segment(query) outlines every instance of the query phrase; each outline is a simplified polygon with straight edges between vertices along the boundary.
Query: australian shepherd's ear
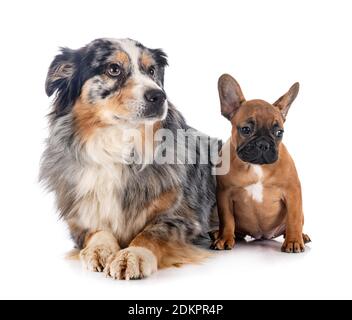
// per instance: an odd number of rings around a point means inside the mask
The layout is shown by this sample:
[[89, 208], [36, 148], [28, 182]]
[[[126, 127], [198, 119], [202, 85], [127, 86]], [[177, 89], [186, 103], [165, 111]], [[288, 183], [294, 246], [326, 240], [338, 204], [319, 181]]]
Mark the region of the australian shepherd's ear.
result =
[[56, 56], [49, 67], [45, 85], [46, 94], [50, 97], [56, 92], [56, 95], [54, 103], [55, 108], [54, 113], [58, 116], [66, 114], [73, 105], [80, 93], [81, 86], [77, 72], [77, 60], [79, 60], [79, 52], [68, 48], [62, 48], [61, 53]]
[[162, 50], [160, 49], [149, 49], [151, 52], [154, 59], [156, 63], [159, 67], [160, 68], [159, 72], [159, 76], [160, 80], [162, 86], [164, 86], [164, 75], [165, 67], [168, 66], [167, 54]]

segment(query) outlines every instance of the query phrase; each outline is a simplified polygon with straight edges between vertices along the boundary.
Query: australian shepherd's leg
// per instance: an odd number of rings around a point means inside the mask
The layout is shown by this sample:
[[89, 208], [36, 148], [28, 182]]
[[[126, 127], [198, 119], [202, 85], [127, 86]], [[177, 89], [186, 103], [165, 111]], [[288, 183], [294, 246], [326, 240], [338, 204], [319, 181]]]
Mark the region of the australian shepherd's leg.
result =
[[194, 221], [187, 221], [187, 218], [178, 217], [173, 219], [169, 217], [165, 217], [149, 225], [130, 243], [129, 247], [118, 252], [115, 257], [111, 257], [105, 270], [106, 274], [116, 279], [140, 279], [149, 276], [160, 268], [175, 266], [179, 266], [186, 263], [191, 263], [199, 261], [209, 255], [204, 250], [200, 249], [191, 244], [187, 239], [197, 228], [198, 224]]
[[106, 275], [119, 280], [141, 279], [149, 276], [153, 273], [157, 271], [158, 267], [158, 261], [156, 256], [153, 251], [145, 247], [139, 246], [130, 246], [118, 252], [115, 256], [111, 256], [107, 265], [104, 271]]
[[87, 234], [84, 245], [84, 247], [80, 252], [80, 258], [83, 264], [88, 270], [96, 272], [102, 272], [106, 266], [107, 262], [110, 257], [118, 252], [120, 248], [116, 239], [113, 234], [107, 231], [98, 231], [98, 232]]

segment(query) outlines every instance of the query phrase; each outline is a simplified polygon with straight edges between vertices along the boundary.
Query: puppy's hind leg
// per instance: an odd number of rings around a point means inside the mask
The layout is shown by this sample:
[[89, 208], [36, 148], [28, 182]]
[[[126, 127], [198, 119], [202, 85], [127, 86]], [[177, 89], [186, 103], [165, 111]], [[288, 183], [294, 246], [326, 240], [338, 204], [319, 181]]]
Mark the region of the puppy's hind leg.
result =
[[310, 237], [306, 234], [303, 233], [302, 235], [304, 243], [307, 244], [305, 243], [310, 243], [311, 241]]

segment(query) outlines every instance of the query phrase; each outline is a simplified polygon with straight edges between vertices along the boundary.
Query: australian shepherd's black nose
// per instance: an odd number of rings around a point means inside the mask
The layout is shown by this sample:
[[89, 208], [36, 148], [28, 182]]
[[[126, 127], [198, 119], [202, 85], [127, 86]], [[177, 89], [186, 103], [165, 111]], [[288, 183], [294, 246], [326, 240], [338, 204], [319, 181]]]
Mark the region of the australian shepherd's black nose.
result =
[[[167, 64], [166, 54], [161, 49], [149, 49], [134, 40], [98, 39], [77, 50], [63, 48], [50, 65], [46, 82], [46, 93], [50, 96], [55, 95], [50, 116], [50, 130], [42, 160], [40, 178], [50, 190], [55, 193], [60, 214], [67, 223], [76, 246], [80, 249], [80, 259], [92, 271], [104, 271], [113, 278], [123, 279], [142, 278], [148, 276], [160, 268], [195, 261], [205, 253], [191, 243], [200, 235], [208, 231], [209, 217], [215, 206], [215, 181], [210, 163], [181, 163], [176, 153], [174, 162], [159, 163], [145, 154], [149, 147], [156, 153], [165, 152], [165, 148], [159, 148], [163, 141], [154, 141], [155, 134], [162, 129], [173, 133], [175, 146], [177, 133], [183, 130], [189, 135], [198, 135], [197, 131], [187, 126], [182, 116], [168, 100], [164, 90], [164, 69]], [[136, 143], [135, 139], [126, 139], [125, 132], [132, 129], [139, 133], [143, 143]], [[184, 148], [193, 148], [198, 156], [202, 154], [198, 144], [190, 144]], [[131, 154], [137, 154], [137, 159], [144, 159], [143, 164], [129, 161]], [[176, 152], [168, 146], [166, 153]]]

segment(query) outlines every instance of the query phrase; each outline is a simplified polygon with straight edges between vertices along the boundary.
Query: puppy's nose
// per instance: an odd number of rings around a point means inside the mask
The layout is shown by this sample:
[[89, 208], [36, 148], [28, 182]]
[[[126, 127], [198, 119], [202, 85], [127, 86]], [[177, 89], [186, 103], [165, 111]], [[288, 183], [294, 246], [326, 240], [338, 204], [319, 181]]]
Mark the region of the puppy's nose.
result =
[[165, 93], [161, 90], [155, 89], [150, 90], [146, 91], [144, 97], [147, 102], [156, 105], [162, 105], [166, 99], [166, 97]]
[[270, 149], [270, 145], [267, 141], [263, 140], [259, 140], [261, 141], [257, 141], [256, 144], [257, 148], [258, 148], [263, 152], [265, 152], [269, 150]]

